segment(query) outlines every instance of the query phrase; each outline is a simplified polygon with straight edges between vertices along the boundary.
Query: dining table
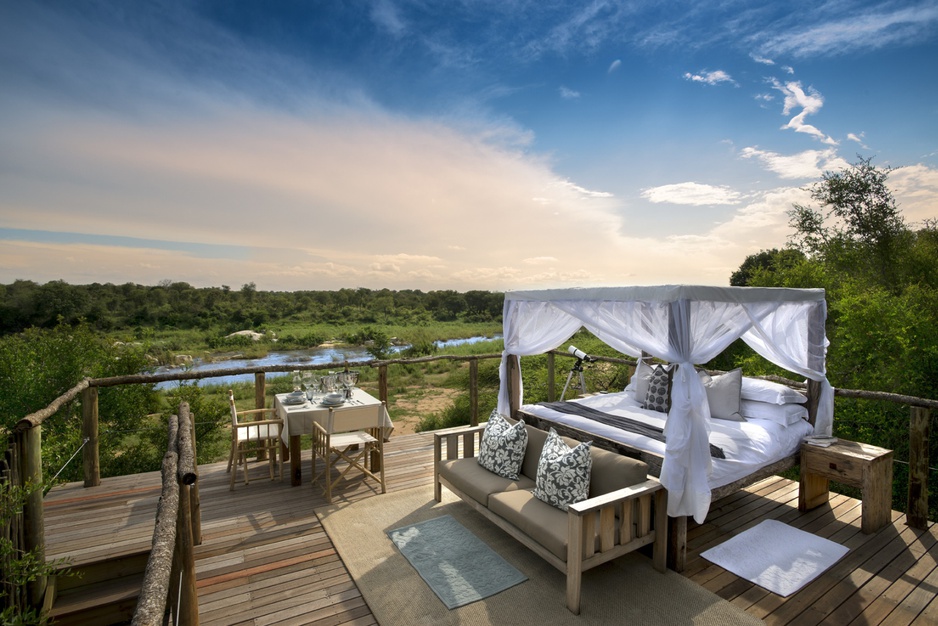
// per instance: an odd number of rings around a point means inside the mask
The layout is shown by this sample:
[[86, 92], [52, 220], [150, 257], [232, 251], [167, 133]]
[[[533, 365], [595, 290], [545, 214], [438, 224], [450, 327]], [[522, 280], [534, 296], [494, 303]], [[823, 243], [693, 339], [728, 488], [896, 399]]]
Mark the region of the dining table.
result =
[[326, 426], [330, 408], [335, 411], [334, 426], [335, 432], [341, 432], [342, 410], [353, 407], [373, 406], [376, 412], [380, 413], [384, 440], [387, 441], [394, 428], [384, 403], [359, 388], [352, 388], [348, 398], [340, 405], [327, 405], [316, 399], [310, 400], [303, 397], [302, 401], [294, 395], [287, 393], [274, 395], [274, 406], [278, 417], [283, 423], [280, 437], [289, 450], [291, 485], [298, 486], [302, 484], [301, 455], [301, 436], [305, 434], [313, 434], [313, 422]]

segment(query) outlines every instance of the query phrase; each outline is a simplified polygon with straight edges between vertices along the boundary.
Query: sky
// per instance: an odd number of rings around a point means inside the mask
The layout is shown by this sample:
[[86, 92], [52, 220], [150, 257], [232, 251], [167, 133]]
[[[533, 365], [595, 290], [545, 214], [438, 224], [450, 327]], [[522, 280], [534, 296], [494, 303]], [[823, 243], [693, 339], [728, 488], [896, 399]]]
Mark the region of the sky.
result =
[[485, 290], [666, 284], [724, 285], [749, 254], [785, 246], [791, 233], [787, 213], [795, 203], [810, 204], [808, 186], [862, 158], [892, 169], [888, 182], [909, 225], [938, 216], [938, 1], [592, 0], [347, 0], [37, 1], [0, 2], [0, 282], [62, 280], [73, 284], [186, 282], [197, 287], [255, 284], [257, 289], [282, 291], [357, 288]]

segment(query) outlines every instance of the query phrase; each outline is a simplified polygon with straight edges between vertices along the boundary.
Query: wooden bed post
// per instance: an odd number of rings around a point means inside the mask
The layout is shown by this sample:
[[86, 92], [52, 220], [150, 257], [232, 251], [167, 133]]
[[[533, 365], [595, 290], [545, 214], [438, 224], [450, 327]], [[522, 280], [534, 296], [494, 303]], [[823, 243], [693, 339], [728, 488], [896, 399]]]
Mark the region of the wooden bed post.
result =
[[513, 419], [517, 419], [516, 412], [520, 409], [521, 403], [521, 381], [520, 360], [517, 355], [509, 354], [507, 357], [507, 369], [509, 396], [509, 414]]

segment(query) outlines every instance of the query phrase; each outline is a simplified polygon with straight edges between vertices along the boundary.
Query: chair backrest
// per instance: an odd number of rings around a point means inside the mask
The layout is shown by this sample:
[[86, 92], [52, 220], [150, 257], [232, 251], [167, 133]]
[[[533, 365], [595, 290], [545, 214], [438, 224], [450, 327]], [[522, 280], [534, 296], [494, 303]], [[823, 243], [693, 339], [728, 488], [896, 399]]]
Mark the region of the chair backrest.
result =
[[327, 429], [330, 433], [337, 433], [357, 431], [372, 428], [378, 428], [383, 426], [383, 403], [377, 404], [337, 408], [330, 408]]
[[235, 403], [234, 395], [232, 390], [229, 390], [229, 398], [231, 418], [233, 427], [236, 428], [238, 425], [237, 409]]

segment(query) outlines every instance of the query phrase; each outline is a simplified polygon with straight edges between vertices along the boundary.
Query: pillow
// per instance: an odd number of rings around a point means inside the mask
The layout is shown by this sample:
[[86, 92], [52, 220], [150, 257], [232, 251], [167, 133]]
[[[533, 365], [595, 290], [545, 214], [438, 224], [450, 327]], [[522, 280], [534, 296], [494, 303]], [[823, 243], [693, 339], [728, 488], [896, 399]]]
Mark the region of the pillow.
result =
[[592, 462], [590, 450], [592, 442], [584, 442], [571, 449], [551, 427], [543, 448], [538, 465], [534, 495], [539, 499], [566, 512], [569, 505], [587, 499], [588, 495]]
[[711, 377], [707, 372], [703, 371], [698, 372], [706, 390], [711, 418], [721, 419], [733, 421], [745, 421], [744, 417], [739, 413], [742, 378], [741, 369], [735, 369], [724, 374]]
[[512, 480], [519, 480], [519, 474], [528, 440], [528, 436], [524, 421], [520, 420], [513, 425], [495, 410], [493, 410], [482, 436], [477, 462], [484, 468], [502, 477]]
[[673, 372], [675, 371], [677, 365], [673, 364], [666, 367], [659, 365], [655, 365], [648, 383], [647, 391], [644, 397], [642, 408], [653, 410], [664, 413], [668, 413], [671, 405], [671, 393]]
[[744, 417], [770, 420], [785, 426], [795, 424], [800, 420], [808, 418], [808, 410], [804, 405], [791, 403], [789, 404], [778, 404], [766, 402], [760, 402], [748, 400], [742, 400], [740, 403], [740, 412]]
[[648, 382], [653, 372], [653, 364], [647, 362], [644, 358], [640, 358], [637, 363], [635, 372], [632, 377], [629, 384], [626, 389], [633, 391], [635, 399], [639, 402], [643, 402], [647, 392]]
[[742, 381], [741, 396], [743, 400], [766, 402], [775, 404], [802, 403], [807, 403], [807, 396], [800, 392], [780, 383], [759, 379], [743, 377]]

